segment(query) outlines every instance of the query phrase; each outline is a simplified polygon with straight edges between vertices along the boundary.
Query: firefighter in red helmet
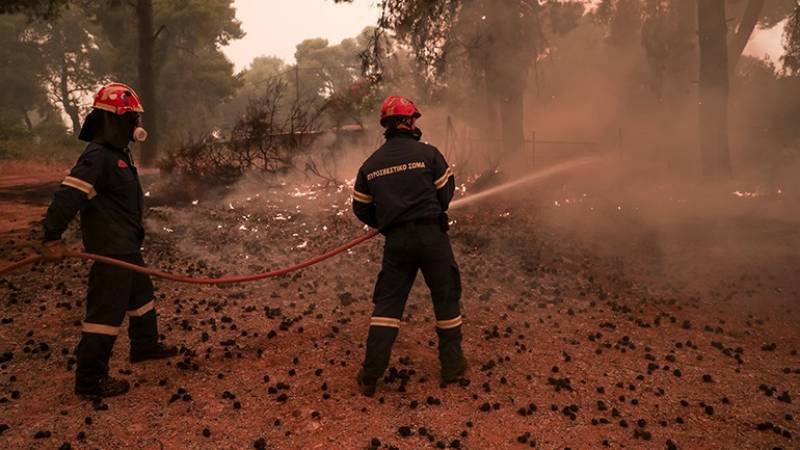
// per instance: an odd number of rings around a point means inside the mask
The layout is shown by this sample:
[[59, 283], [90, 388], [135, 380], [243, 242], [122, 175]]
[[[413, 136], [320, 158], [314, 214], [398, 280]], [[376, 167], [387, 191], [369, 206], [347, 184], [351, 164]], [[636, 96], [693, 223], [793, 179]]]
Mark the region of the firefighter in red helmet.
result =
[[[147, 133], [141, 126], [140, 114], [144, 111], [138, 96], [129, 86], [121, 83], [111, 83], [100, 90], [94, 100], [93, 108], [86, 118], [79, 137], [89, 143], [54, 197], [45, 217], [42, 253], [49, 260], [60, 260], [67, 250], [61, 236], [79, 211], [83, 244], [87, 252], [108, 256], [144, 267], [140, 249], [145, 235], [142, 221], [143, 197], [139, 176], [128, 148], [129, 142], [146, 140]], [[116, 338], [125, 316], [129, 316], [130, 362], [167, 358], [177, 355], [177, 348], [159, 342], [152, 281], [149, 277], [129, 270], [97, 262], [91, 268], [86, 302], [87, 312], [76, 353], [77, 359], [75, 394], [93, 398], [120, 395], [128, 391], [129, 382], [110, 377], [108, 365]]]
[[460, 306], [461, 286], [459, 272], [448, 237], [448, 220], [446, 212], [455, 190], [454, 176], [444, 157], [435, 147], [420, 142], [422, 132], [415, 124], [421, 114], [413, 102], [403, 97], [391, 96], [383, 104], [380, 123], [385, 129], [386, 142], [364, 162], [357, 174], [353, 195], [353, 208], [357, 217], [366, 224], [377, 229], [385, 236], [384, 255], [373, 296], [374, 310], [371, 318], [364, 363], [356, 378], [363, 394], [373, 396], [378, 382], [388, 366], [392, 346], [399, 332], [404, 307], [418, 271], [422, 273], [433, 300], [442, 381], [446, 383], [458, 380], [468, 368], [461, 347], [462, 338]]

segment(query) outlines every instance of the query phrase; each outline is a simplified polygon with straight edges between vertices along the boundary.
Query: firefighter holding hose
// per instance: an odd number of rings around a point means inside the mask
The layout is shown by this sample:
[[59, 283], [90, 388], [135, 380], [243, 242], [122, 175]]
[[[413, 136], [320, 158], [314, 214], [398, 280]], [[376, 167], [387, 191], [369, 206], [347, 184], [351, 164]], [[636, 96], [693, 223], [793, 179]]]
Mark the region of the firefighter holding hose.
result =
[[461, 284], [459, 272], [447, 234], [448, 224], [447, 211], [455, 189], [454, 175], [442, 154], [433, 146], [420, 142], [422, 132], [415, 124], [421, 114], [413, 102], [402, 97], [391, 96], [384, 102], [381, 112], [381, 124], [385, 129], [386, 143], [369, 157], [358, 171], [353, 192], [353, 209], [357, 217], [368, 226], [378, 229], [385, 237], [384, 253], [381, 272], [378, 276], [373, 295], [374, 309], [370, 322], [365, 359], [356, 379], [365, 396], [374, 396], [377, 384], [389, 364], [392, 346], [398, 334], [405, 305], [418, 271], [422, 273], [431, 295], [434, 308], [442, 382], [449, 383], [458, 380], [468, 368], [461, 347], [462, 337], [460, 307]]
[[[111, 83], [101, 89], [95, 97], [92, 110], [85, 119], [79, 138], [89, 143], [68, 176], [62, 182], [47, 212], [44, 222], [44, 240], [41, 253], [47, 260], [58, 261], [68, 252], [61, 236], [79, 211], [83, 245], [88, 252], [111, 257], [144, 267], [141, 251], [144, 234], [142, 219], [143, 196], [138, 174], [128, 147], [130, 141], [145, 141], [147, 133], [141, 126], [142, 105], [136, 93], [127, 84]], [[167, 358], [177, 355], [177, 348], [163, 344], [159, 340], [152, 282], [148, 276], [122, 268], [96, 262], [91, 268], [86, 302], [87, 312], [76, 353], [77, 361], [75, 393], [80, 396], [94, 398], [120, 395], [129, 391], [129, 382], [109, 377], [109, 362], [114, 344], [125, 316], [129, 316], [130, 361], [134, 363], [147, 360]]]

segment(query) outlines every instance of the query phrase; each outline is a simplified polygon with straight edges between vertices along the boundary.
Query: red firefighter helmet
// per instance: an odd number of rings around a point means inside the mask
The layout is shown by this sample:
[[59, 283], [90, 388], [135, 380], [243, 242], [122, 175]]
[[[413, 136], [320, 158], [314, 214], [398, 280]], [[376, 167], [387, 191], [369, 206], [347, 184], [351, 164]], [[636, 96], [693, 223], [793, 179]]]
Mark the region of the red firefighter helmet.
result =
[[389, 96], [385, 100], [381, 109], [381, 118], [380, 122], [382, 126], [386, 126], [387, 119], [394, 117], [409, 117], [418, 118], [422, 115], [414, 103], [410, 100], [400, 96]]
[[144, 112], [141, 102], [139, 97], [133, 89], [127, 85], [122, 83], [112, 82], [99, 90], [94, 99], [93, 107], [99, 109], [111, 112], [118, 115], [122, 115], [129, 112], [136, 112], [140, 113]]

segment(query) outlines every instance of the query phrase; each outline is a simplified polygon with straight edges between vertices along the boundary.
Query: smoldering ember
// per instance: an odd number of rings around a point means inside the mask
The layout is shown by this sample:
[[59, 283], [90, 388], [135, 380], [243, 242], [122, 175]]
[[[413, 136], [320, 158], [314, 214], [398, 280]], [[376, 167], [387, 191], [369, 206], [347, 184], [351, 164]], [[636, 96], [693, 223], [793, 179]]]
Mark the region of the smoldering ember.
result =
[[605, 449], [800, 449], [800, 3], [794, 0], [226, 0], [3, 0], [0, 8], [0, 449]]

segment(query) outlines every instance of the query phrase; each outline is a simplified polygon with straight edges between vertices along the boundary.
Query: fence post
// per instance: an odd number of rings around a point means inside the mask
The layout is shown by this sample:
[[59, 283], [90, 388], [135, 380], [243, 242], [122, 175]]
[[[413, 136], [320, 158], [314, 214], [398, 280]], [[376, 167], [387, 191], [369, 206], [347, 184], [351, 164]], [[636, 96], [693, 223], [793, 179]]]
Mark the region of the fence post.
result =
[[532, 131], [531, 140], [531, 168], [535, 170], [536, 164], [536, 130]]

